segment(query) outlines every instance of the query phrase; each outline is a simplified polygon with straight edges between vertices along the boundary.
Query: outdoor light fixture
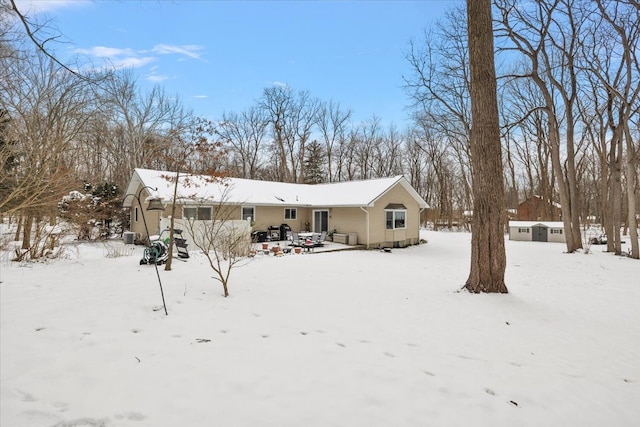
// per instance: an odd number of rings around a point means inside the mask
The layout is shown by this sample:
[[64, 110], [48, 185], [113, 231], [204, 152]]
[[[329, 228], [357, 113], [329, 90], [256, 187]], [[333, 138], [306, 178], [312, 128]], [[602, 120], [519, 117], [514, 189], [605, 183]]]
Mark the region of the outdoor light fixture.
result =
[[149, 211], [160, 210], [164, 210], [165, 208], [160, 197], [155, 197], [153, 198], [147, 199], [148, 205], [147, 209], [145, 209]]
[[[139, 190], [137, 194], [130, 193], [125, 195], [122, 201], [123, 203], [130, 196], [137, 200], [138, 203], [141, 208], [141, 212], [144, 226], [147, 236], [149, 243], [151, 243], [149, 235], [150, 236], [144, 212], [146, 209], [142, 209], [142, 202], [140, 196], [143, 190], [148, 189], [153, 191], [157, 191], [157, 188], [153, 188], [148, 186], [144, 186]], [[165, 210], [160, 197], [147, 198], [148, 205], [147, 210]], [[165, 315], [168, 315], [161, 280], [156, 261], [154, 264], [156, 272], [160, 289]]]

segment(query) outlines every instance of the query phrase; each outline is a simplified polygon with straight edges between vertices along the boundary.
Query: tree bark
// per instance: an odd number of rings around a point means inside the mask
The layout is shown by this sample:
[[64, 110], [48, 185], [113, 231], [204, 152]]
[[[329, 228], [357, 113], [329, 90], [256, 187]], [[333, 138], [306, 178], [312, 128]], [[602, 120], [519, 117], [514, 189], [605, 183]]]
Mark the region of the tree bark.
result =
[[472, 115], [471, 146], [472, 181], [474, 204], [472, 226], [472, 244], [470, 274], [464, 287], [471, 292], [508, 293], [504, 278], [506, 266], [506, 258], [504, 240], [505, 211], [504, 206], [504, 187], [497, 96], [497, 86], [494, 59], [494, 51], [491, 6], [491, 0], [467, 0], [467, 14], [471, 87], [471, 105]]
[[177, 191], [179, 183], [180, 169], [181, 168], [177, 168], [175, 178], [174, 188], [173, 195], [171, 211], [170, 225], [169, 240], [168, 257], [165, 266], [165, 271], [170, 271], [172, 268], [173, 248], [174, 244], [174, 231], [175, 217], [176, 207]]
[[630, 256], [635, 259], [640, 259], [640, 249], [638, 239], [636, 212], [636, 201], [637, 175], [635, 171], [635, 165], [637, 157], [637, 153], [634, 148], [631, 133], [627, 125], [625, 128], [625, 136], [627, 151], [626, 169], [627, 181], [627, 191], [628, 209], [627, 224], [629, 228], [629, 235], [631, 246]]

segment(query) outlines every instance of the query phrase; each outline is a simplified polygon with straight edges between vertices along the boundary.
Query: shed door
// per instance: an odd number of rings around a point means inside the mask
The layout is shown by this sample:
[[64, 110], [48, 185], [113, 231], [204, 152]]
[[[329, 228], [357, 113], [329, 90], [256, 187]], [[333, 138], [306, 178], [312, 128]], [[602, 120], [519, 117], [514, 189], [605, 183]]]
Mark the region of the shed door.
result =
[[532, 229], [532, 240], [535, 241], [546, 242], [548, 241], [547, 234], [547, 227], [541, 226], [533, 226]]

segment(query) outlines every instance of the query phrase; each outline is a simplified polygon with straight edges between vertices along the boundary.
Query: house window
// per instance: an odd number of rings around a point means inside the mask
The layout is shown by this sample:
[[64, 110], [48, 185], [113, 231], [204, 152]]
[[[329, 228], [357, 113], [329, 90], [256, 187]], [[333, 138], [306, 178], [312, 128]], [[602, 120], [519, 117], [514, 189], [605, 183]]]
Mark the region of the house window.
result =
[[194, 220], [212, 220], [211, 207], [183, 207], [183, 218]]
[[242, 206], [241, 211], [241, 219], [246, 221], [246, 220], [250, 219], [251, 221], [255, 221], [255, 207], [251, 206]]
[[212, 218], [212, 211], [210, 207], [199, 207], [197, 211], [198, 220], [211, 220]]
[[402, 229], [406, 228], [406, 210], [386, 210], [386, 229]]
[[553, 228], [550, 230], [551, 234], [563, 234], [563, 230], [561, 229], [553, 229]]
[[284, 211], [284, 219], [287, 220], [296, 220], [297, 218], [297, 209], [295, 208], [285, 208]]
[[529, 233], [529, 228], [519, 228], [518, 231], [518, 233]]
[[139, 222], [138, 217], [138, 207], [136, 206], [134, 210], [134, 220], [137, 224], [138, 220]]

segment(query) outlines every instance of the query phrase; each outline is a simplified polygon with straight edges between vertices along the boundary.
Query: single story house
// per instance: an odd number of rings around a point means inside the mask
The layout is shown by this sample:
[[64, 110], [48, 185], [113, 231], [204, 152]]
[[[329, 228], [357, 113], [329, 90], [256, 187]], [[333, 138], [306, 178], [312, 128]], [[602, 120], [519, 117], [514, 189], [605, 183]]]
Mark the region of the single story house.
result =
[[516, 241], [529, 241], [554, 242], [565, 243], [564, 227], [562, 221], [547, 221], [543, 222], [539, 221], [509, 221], [509, 239]]
[[170, 217], [175, 193], [175, 221], [190, 219], [205, 221], [212, 219], [212, 212], [224, 205], [227, 219], [249, 221], [254, 231], [265, 231], [286, 224], [293, 231], [333, 232], [350, 236], [348, 244], [364, 245], [368, 247], [402, 247], [419, 243], [420, 213], [429, 206], [403, 176], [366, 180], [311, 185], [253, 180], [236, 178], [214, 179], [208, 176], [180, 174], [176, 190], [175, 185], [175, 172], [135, 169], [127, 189], [127, 194], [141, 196], [124, 198], [124, 207], [131, 207], [131, 231], [141, 235], [146, 234], [140, 210], [140, 201], [146, 210], [150, 196], [163, 202], [164, 210], [144, 212], [150, 234], [160, 233], [160, 224]]
[[541, 196], [535, 195], [520, 203], [517, 207], [517, 220], [524, 221], [557, 221], [561, 219], [561, 205], [548, 199], [543, 199]]

